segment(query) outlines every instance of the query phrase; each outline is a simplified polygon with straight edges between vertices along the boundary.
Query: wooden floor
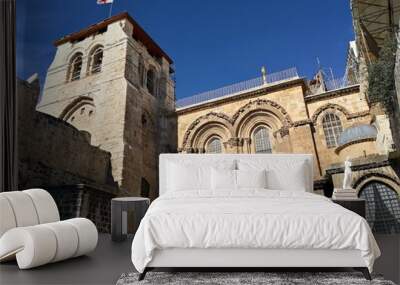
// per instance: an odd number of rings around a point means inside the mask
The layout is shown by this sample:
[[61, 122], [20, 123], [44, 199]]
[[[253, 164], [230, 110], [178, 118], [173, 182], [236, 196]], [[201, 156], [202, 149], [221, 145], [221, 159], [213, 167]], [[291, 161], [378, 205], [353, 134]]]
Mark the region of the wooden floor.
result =
[[[123, 242], [119, 243], [112, 242], [109, 235], [101, 234], [99, 237], [99, 242], [96, 250], [87, 256], [84, 256], [28, 270], [19, 270], [15, 262], [4, 263], [0, 265], [0, 285], [27, 284], [115, 284], [119, 277], [122, 273], [135, 271], [130, 258], [131, 238]], [[391, 236], [377, 235], [376, 238], [381, 249], [383, 256], [376, 261], [374, 271], [384, 275], [385, 279], [391, 280], [400, 285], [400, 235]]]

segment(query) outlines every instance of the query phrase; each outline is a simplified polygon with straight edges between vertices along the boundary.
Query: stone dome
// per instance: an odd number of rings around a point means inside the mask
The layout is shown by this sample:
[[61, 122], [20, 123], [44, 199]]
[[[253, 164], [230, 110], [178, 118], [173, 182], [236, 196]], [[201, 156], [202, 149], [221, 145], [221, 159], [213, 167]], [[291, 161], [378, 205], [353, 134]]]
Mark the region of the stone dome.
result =
[[338, 145], [341, 146], [345, 145], [349, 143], [365, 139], [375, 139], [377, 136], [377, 131], [375, 127], [371, 125], [363, 124], [359, 125], [358, 125], [350, 127], [344, 130], [340, 135], [338, 139]]

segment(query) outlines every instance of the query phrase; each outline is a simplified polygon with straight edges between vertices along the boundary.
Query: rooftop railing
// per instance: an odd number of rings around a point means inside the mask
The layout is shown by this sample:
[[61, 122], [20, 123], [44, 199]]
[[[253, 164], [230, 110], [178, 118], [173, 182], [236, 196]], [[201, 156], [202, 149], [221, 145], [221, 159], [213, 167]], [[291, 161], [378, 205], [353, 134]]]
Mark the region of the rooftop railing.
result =
[[325, 87], [326, 91], [330, 91], [343, 88], [354, 85], [359, 84], [359, 80], [355, 78], [351, 80], [344, 76], [344, 77], [339, 78], [335, 78], [330, 80], [325, 81]]
[[283, 81], [291, 79], [299, 78], [296, 68], [291, 68], [275, 73], [267, 74], [265, 79], [261, 76], [250, 80], [244, 81], [220, 88], [177, 100], [176, 103], [176, 108], [181, 108], [189, 106], [194, 105], [207, 101], [217, 99], [224, 97], [233, 95], [264, 86], [266, 86]]

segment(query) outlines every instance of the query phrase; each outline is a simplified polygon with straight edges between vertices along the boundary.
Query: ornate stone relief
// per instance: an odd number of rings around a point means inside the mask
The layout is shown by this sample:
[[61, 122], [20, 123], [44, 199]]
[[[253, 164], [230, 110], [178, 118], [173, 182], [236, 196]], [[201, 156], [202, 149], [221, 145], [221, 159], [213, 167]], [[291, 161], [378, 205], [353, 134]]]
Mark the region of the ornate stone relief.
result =
[[189, 139], [189, 138], [195, 130], [197, 126], [203, 122], [215, 121], [219, 121], [226, 125], [230, 128], [232, 128], [232, 119], [228, 116], [222, 113], [211, 112], [207, 114], [202, 116], [201, 116], [191, 123], [186, 131], [184, 136], [182, 144], [184, 148], [186, 146]]
[[244, 140], [245, 139], [235, 137], [234, 138], [230, 138], [225, 144], [230, 146], [232, 147], [243, 146]]
[[283, 115], [284, 119], [284, 124], [287, 125], [292, 123], [292, 121], [289, 116], [285, 109], [282, 106], [275, 102], [270, 100], [264, 99], [256, 99], [255, 101], [251, 101], [242, 107], [233, 115], [232, 120], [235, 123], [238, 118], [243, 114], [247, 113], [248, 111], [258, 109], [262, 109], [266, 107], [269, 108], [277, 110]]
[[72, 114], [78, 110], [80, 108], [85, 105], [89, 105], [90, 106], [94, 109], [95, 107], [94, 103], [93, 98], [92, 98], [88, 96], [81, 96], [75, 99], [66, 106], [59, 116], [59, 118], [65, 121], [66, 121], [70, 118]]
[[[282, 106], [275, 102], [270, 100], [264, 99], [255, 99], [257, 100], [251, 101], [239, 109], [231, 118], [225, 114], [221, 113], [211, 112], [205, 115], [201, 116], [191, 123], [187, 129], [183, 138], [182, 146], [184, 149], [190, 146], [193, 139], [192, 137], [202, 123], [215, 122], [215, 121], [219, 122], [225, 126], [231, 131], [235, 128], [237, 128], [236, 124], [240, 123], [239, 120], [247, 115], [253, 111], [261, 110], [262, 111], [268, 110], [275, 114], [281, 122], [284, 127], [280, 130], [281, 136], [285, 136], [289, 134], [289, 128], [294, 125], [294, 124], [286, 110]], [[235, 137], [231, 137], [226, 143], [227, 145], [234, 146], [243, 146], [243, 139]]]

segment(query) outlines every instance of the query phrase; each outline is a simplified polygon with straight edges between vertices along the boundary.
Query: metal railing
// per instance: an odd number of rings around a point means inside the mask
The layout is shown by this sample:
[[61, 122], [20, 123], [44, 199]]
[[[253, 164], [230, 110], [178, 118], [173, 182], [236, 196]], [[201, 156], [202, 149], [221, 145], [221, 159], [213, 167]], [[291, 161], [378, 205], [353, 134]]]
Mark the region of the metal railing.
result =
[[247, 90], [264, 86], [286, 80], [292, 79], [299, 78], [297, 71], [295, 67], [275, 73], [267, 74], [265, 83], [262, 76], [252, 79], [244, 81], [220, 88], [177, 100], [176, 103], [176, 108], [182, 108], [188, 106], [198, 104], [207, 101], [243, 92]]
[[326, 91], [330, 91], [343, 88], [357, 84], [359, 84], [359, 80], [355, 78], [351, 80], [350, 80], [345, 76], [340, 78], [336, 78], [329, 80], [325, 81], [325, 87]]

